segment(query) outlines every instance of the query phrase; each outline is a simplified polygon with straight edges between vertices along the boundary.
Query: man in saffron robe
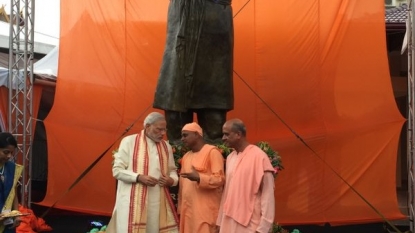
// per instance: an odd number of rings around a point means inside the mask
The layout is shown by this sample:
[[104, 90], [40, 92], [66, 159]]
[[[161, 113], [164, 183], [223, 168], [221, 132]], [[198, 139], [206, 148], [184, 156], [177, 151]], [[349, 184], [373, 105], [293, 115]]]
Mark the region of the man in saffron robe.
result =
[[246, 139], [246, 129], [244, 123], [238, 119], [234, 119], [226, 122], [223, 127], [223, 141], [227, 145], [235, 150], [227, 157], [226, 164], [226, 182], [218, 216], [217, 223], [220, 227], [220, 233], [268, 233], [272, 226], [274, 219], [274, 183], [273, 168], [266, 154], [258, 147], [249, 143]]
[[181, 169], [179, 184], [179, 190], [178, 211], [180, 215], [180, 226], [179, 228], [181, 233], [216, 233], [218, 230], [216, 223], [223, 187], [225, 181], [224, 172], [224, 160], [222, 155], [216, 147], [205, 143], [201, 127], [196, 123], [189, 123], [184, 126], [182, 130], [182, 140], [185, 146], [189, 147], [190, 151], [185, 154], [181, 161], [182, 168]]
[[178, 218], [167, 187], [177, 185], [178, 181], [177, 170], [174, 161], [171, 147], [163, 138], [166, 132], [166, 122], [164, 116], [156, 111], [148, 115], [144, 121], [144, 129], [141, 133], [128, 136], [122, 139], [118, 152], [114, 154], [114, 161], [112, 171], [114, 177], [118, 180], [116, 200], [111, 220], [108, 226], [107, 233], [178, 233]]

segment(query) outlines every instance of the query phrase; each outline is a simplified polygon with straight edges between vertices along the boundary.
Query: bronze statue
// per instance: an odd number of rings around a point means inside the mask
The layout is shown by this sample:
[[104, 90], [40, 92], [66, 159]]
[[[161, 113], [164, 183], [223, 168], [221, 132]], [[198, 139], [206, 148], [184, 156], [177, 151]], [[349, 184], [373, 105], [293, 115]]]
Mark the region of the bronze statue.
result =
[[168, 130], [167, 135], [170, 142], [175, 143], [180, 142], [181, 130], [184, 125], [193, 121], [193, 113], [197, 114], [198, 122], [205, 132], [204, 138], [210, 142], [219, 142], [222, 136], [222, 127], [226, 120], [226, 113], [233, 108], [234, 101], [232, 76], [233, 72], [233, 20], [231, 0], [171, 0], [168, 11], [167, 39], [153, 105], [154, 108], [163, 109], [166, 117]]

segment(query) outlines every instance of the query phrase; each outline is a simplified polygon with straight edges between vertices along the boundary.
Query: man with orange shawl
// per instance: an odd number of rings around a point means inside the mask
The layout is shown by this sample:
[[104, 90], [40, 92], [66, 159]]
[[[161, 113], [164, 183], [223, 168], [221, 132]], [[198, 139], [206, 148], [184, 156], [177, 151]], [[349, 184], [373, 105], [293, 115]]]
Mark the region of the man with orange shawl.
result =
[[203, 138], [203, 132], [200, 126], [196, 123], [189, 123], [184, 126], [182, 130], [182, 140], [185, 146], [191, 149], [183, 157], [181, 161], [182, 168], [181, 169], [179, 184], [179, 190], [178, 211], [180, 215], [180, 233], [216, 233], [218, 230], [216, 223], [220, 201], [225, 180], [224, 173], [224, 159], [218, 149], [214, 146], [206, 144]]
[[144, 121], [144, 129], [141, 133], [128, 136], [122, 139], [119, 149], [114, 155], [114, 161], [112, 171], [114, 177], [118, 180], [116, 201], [112, 216], [106, 232], [109, 233], [178, 233], [178, 218], [171, 198], [169, 192], [168, 187], [177, 185], [178, 179], [177, 170], [174, 161], [171, 147], [163, 138], [166, 131], [166, 122], [164, 116], [156, 111], [148, 115]]
[[266, 154], [258, 147], [249, 143], [246, 139], [246, 129], [244, 123], [238, 119], [234, 119], [226, 122], [223, 127], [223, 142], [235, 150], [227, 157], [226, 164], [226, 181], [224, 193], [221, 202], [217, 223], [220, 227], [220, 233], [268, 233], [272, 226], [274, 218], [274, 185], [273, 168]]

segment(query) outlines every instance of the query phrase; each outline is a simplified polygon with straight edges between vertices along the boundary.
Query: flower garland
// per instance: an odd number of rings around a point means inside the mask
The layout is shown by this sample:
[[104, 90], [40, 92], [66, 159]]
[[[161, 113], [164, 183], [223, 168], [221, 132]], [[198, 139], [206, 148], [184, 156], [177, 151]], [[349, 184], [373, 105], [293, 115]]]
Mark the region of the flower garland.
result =
[[276, 177], [280, 171], [284, 169], [284, 167], [282, 164], [282, 159], [278, 152], [273, 150], [269, 144], [270, 143], [263, 141], [261, 141], [256, 144], [256, 145], [266, 153], [274, 169], [274, 177]]

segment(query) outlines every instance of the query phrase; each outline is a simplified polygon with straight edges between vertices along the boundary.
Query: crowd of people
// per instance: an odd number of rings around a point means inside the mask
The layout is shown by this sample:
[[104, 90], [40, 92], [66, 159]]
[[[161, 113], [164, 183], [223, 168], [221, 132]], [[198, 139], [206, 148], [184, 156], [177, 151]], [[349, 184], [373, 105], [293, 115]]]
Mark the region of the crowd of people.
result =
[[[108, 233], [131, 233], [135, 232], [152, 233], [166, 232], [195, 233], [267, 233], [271, 229], [274, 219], [274, 183], [273, 168], [266, 154], [258, 147], [248, 142], [246, 138], [246, 129], [244, 123], [238, 119], [233, 119], [226, 121], [222, 128], [223, 135], [222, 140], [228, 147], [233, 148], [233, 152], [225, 159], [216, 147], [207, 143], [204, 138], [203, 129], [195, 122], [186, 124], [181, 130], [181, 142], [190, 149], [182, 158], [179, 175], [175, 166], [171, 145], [163, 139], [168, 128], [164, 114], [153, 112], [144, 119], [144, 128], [140, 133], [127, 136], [122, 139], [118, 152], [114, 154], [114, 160], [112, 172], [118, 183], [115, 205], [112, 216], [107, 228]], [[178, 205], [176, 209], [169, 193], [169, 187], [179, 185]]]

